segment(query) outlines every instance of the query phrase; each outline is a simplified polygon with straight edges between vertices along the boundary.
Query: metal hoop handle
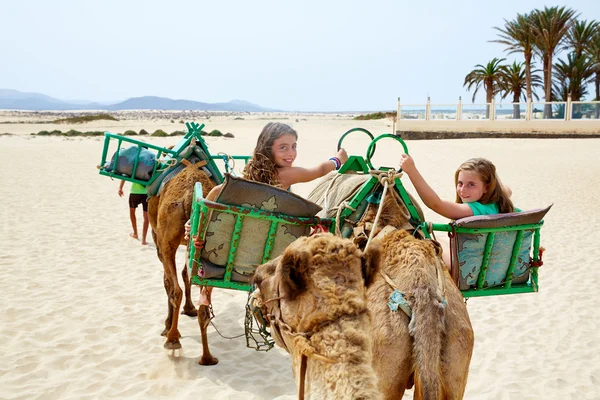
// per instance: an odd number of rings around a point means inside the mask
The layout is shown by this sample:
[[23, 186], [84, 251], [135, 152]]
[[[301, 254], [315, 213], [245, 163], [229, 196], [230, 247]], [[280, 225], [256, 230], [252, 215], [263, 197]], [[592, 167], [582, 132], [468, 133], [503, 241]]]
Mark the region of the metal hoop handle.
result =
[[[376, 146], [375, 145], [376, 142], [382, 139], [389, 138], [394, 139], [399, 142], [402, 146], [405, 154], [409, 154], [408, 148], [406, 144], [403, 139], [399, 136], [392, 134], [383, 134], [372, 140], [367, 150], [367, 155], [366, 162], [370, 169], [375, 169], [371, 163], [371, 159], [374, 154]], [[401, 169], [397, 170], [401, 172]]]
[[337, 148], [338, 152], [342, 147], [342, 143], [346, 136], [355, 131], [362, 132], [368, 135], [372, 141], [375, 137], [367, 130], [363, 128], [353, 128], [344, 133], [340, 138], [338, 142]]

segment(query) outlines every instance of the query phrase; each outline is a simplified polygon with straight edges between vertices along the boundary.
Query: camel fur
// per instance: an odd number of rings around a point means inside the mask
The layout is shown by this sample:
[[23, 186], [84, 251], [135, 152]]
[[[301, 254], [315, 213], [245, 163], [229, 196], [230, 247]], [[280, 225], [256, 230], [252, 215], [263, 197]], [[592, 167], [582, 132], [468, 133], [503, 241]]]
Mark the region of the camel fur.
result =
[[[372, 336], [372, 366], [378, 378], [378, 387], [384, 399], [398, 399], [402, 397], [406, 389], [415, 386], [414, 399], [462, 399], [464, 394], [474, 342], [473, 331], [462, 295], [453, 282], [441, 259], [441, 248], [432, 241], [415, 239], [411, 234], [401, 229], [408, 221], [406, 210], [396, 192], [391, 190], [383, 201], [383, 208], [374, 235], [384, 227], [389, 226], [398, 229], [369, 245], [382, 245], [381, 270], [404, 295], [412, 309], [412, 320], [403, 312], [392, 313], [387, 303], [394, 289], [380, 273], [372, 276], [373, 283], [367, 288], [368, 308], [373, 321], [371, 327], [360, 327]], [[321, 290], [313, 285], [303, 289], [303, 307], [295, 306], [288, 318], [299, 323], [305, 320], [313, 321], [313, 314], [320, 315], [327, 310], [327, 303], [322, 302]], [[357, 225], [355, 243], [359, 247], [364, 247], [379, 205], [371, 204]], [[281, 267], [274, 268], [272, 263], [257, 270], [262, 300], [274, 297], [261, 292], [265, 290], [272, 295], [274, 282], [266, 277], [271, 275], [278, 276]], [[313, 246], [305, 239], [299, 239], [290, 246], [290, 251], [311, 253]], [[340, 240], [329, 235], [322, 236], [320, 240], [330, 241], [332, 246]], [[327, 262], [319, 261], [319, 268], [323, 268]], [[323, 353], [327, 353], [326, 345], [322, 348]], [[299, 330], [307, 327], [295, 325]], [[284, 297], [284, 304], [291, 300]]]
[[[187, 245], [187, 241], [184, 241], [185, 223], [189, 220], [192, 207], [194, 184], [199, 181], [202, 185], [204, 197], [216, 185], [208, 177], [198, 164], [190, 164], [168, 182], [163, 188], [160, 195], [152, 197], [148, 202], [148, 213], [154, 241], [156, 245], [158, 257], [164, 268], [164, 284], [168, 299], [168, 315], [165, 321], [165, 328], [161, 335], [166, 336], [165, 349], [177, 349], [181, 348], [178, 326], [179, 309], [182, 301], [183, 293], [177, 279], [176, 252], [180, 244]], [[198, 316], [202, 334], [204, 352], [202, 361], [216, 363], [208, 350], [206, 338], [206, 325], [202, 331], [203, 324], [208, 324], [209, 318], [209, 311], [207, 306], [201, 307], [198, 313], [191, 300], [191, 290], [189, 274], [186, 260], [182, 273], [185, 290], [185, 299], [183, 314], [191, 316]]]
[[273, 332], [277, 330], [281, 335], [274, 335], [277, 344], [287, 350], [292, 356], [292, 365], [296, 381], [300, 382], [300, 362], [303, 354], [307, 356], [306, 378], [304, 388], [306, 398], [317, 399], [381, 399], [377, 384], [377, 379], [372, 366], [371, 321], [367, 309], [366, 286], [371, 283], [378, 269], [380, 253], [377, 247], [372, 247], [364, 254], [350, 241], [327, 233], [298, 239], [289, 246], [280, 257], [257, 268], [253, 279], [261, 293], [263, 313], [269, 315]]

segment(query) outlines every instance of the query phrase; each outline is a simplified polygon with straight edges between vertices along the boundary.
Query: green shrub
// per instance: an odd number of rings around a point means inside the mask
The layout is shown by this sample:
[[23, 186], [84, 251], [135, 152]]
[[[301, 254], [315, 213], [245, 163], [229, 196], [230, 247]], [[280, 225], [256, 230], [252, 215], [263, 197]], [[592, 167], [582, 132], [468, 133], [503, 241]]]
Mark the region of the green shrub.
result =
[[139, 132], [139, 135], [148, 135], [148, 133], [145, 129], [141, 129]]
[[134, 136], [138, 135], [136, 131], [132, 130], [127, 130], [122, 134], [125, 136]]
[[37, 135], [43, 135], [41, 136], [47, 135], [51, 135], [51, 133], [49, 131], [45, 130], [38, 132]]
[[383, 119], [387, 117], [395, 117], [397, 113], [395, 112], [375, 112], [377, 113], [366, 114], [357, 116], [352, 119], [357, 120], [368, 120]]
[[208, 132], [207, 132], [203, 130], [202, 130], [200, 134], [202, 135], [200, 136], [207, 136], [209, 135]]
[[59, 130], [54, 130], [49, 133], [52, 135], [62, 135], [62, 132]]
[[229, 138], [234, 138], [234, 135], [231, 133], [226, 133], [224, 136], [224, 137]]
[[242, 117], [235, 117], [234, 120], [244, 120], [244, 118]]
[[118, 121], [118, 119], [109, 114], [105, 113], [101, 113], [101, 114], [81, 116], [61, 119], [54, 120], [53, 123], [79, 123], [88, 122], [96, 120], [107, 120]]
[[82, 134], [85, 136], [102, 136], [104, 135], [104, 131], [87, 131]]
[[156, 137], [164, 137], [169, 136], [166, 132], [160, 129], [158, 129], [152, 134], [151, 135], [151, 136]]
[[185, 134], [185, 132], [180, 130], [178, 130], [173, 132], [169, 135], [172, 136], [184, 136]]
[[214, 130], [209, 133], [208, 132], [208, 136], [217, 137], [223, 136], [223, 133], [221, 131], [214, 129], [216, 130]]
[[174, 120], [172, 119], [169, 121], [172, 123], [174, 123]]
[[81, 136], [82, 134], [82, 132], [75, 130], [72, 129], [67, 132], [63, 133], [64, 136]]

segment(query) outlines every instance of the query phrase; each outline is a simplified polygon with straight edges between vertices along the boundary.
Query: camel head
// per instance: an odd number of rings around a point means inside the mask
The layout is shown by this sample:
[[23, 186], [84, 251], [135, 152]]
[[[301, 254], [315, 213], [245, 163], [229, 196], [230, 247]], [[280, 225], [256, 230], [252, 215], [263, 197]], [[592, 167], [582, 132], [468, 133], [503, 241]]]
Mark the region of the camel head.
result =
[[[289, 246], [280, 257], [258, 267], [254, 276], [254, 282], [259, 290], [263, 313], [268, 316], [276, 343], [287, 350], [292, 356], [292, 364], [300, 391], [305, 390], [310, 398], [379, 398], [376, 386], [376, 378], [371, 365], [371, 323], [367, 308], [366, 288], [371, 284], [379, 268], [380, 250], [376, 245], [363, 253], [350, 241], [326, 233], [298, 239]], [[305, 383], [299, 383], [304, 379], [301, 372], [306, 365]]]

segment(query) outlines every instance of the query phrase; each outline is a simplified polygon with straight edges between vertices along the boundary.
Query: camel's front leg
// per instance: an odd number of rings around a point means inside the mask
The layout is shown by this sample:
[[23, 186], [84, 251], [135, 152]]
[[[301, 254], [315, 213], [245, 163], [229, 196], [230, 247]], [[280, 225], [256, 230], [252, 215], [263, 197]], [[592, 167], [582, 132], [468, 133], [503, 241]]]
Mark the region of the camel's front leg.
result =
[[185, 297], [185, 301], [183, 309], [182, 314], [192, 317], [196, 317], [198, 313], [191, 299], [191, 284], [188, 269], [188, 264], [189, 260], [187, 258], [182, 273], [182, 278], [184, 283]]
[[211, 355], [210, 350], [208, 345], [207, 330], [208, 324], [210, 323], [211, 317], [210, 305], [200, 305], [198, 311], [198, 320], [200, 328], [203, 349], [203, 353], [198, 363], [201, 365], [214, 365], [218, 363], [218, 359]]

